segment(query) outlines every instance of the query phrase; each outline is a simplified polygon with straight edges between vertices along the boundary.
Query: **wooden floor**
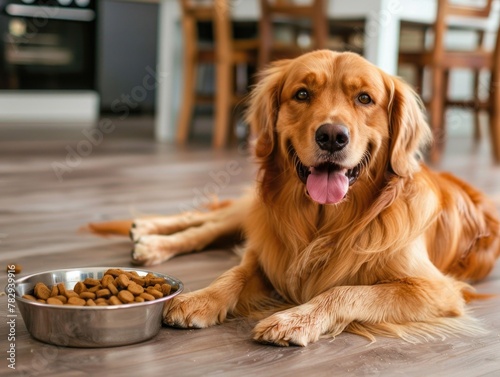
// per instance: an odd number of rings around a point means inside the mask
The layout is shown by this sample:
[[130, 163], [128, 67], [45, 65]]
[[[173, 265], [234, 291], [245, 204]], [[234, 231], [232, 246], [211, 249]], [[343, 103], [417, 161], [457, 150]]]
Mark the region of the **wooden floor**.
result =
[[[226, 151], [214, 152], [205, 145], [181, 149], [152, 142], [148, 139], [105, 136], [103, 141], [89, 149], [82, 132], [62, 138], [24, 141], [21, 136], [12, 141], [0, 141], [0, 264], [17, 263], [24, 267], [20, 276], [48, 269], [93, 266], [129, 266], [131, 243], [125, 238], [99, 238], [77, 230], [88, 222], [109, 219], [128, 218], [143, 214], [166, 214], [188, 209], [206, 201], [215, 190], [221, 198], [239, 195], [252, 180], [254, 170], [242, 145]], [[474, 315], [482, 320], [490, 334], [480, 338], [452, 338], [415, 345], [396, 339], [380, 338], [373, 344], [361, 337], [343, 333], [334, 340], [324, 339], [305, 348], [296, 347], [282, 348], [258, 344], [251, 340], [252, 324], [244, 320], [234, 321], [204, 330], [179, 330], [163, 327], [157, 337], [142, 344], [106, 349], [72, 349], [46, 345], [31, 338], [19, 316], [16, 328], [16, 375], [7, 366], [7, 301], [5, 296], [0, 298], [2, 361], [0, 365], [0, 375], [75, 376], [97, 375], [110, 376], [222, 376], [278, 376], [282, 375], [349, 376], [500, 376], [500, 297], [470, 305]], [[500, 168], [492, 166], [486, 144], [476, 149], [467, 138], [449, 139], [447, 153], [440, 169], [450, 170], [480, 187], [500, 203]], [[238, 263], [238, 257], [229, 249], [213, 249], [208, 251], [179, 257], [150, 269], [176, 276], [184, 282], [187, 291], [204, 287], [225, 270]], [[500, 270], [498, 266], [490, 277], [476, 286], [479, 292], [500, 293]], [[241, 170], [227, 181], [214, 182], [214, 173], [225, 171], [228, 161], [236, 161]], [[1, 273], [0, 286], [6, 285], [6, 275]]]

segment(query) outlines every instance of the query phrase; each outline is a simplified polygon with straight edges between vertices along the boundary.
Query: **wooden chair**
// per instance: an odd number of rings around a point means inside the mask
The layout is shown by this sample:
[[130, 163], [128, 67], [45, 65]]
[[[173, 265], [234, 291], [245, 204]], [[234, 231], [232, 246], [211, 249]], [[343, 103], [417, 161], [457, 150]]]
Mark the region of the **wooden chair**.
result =
[[[479, 125], [477, 113], [481, 109], [493, 110], [492, 104], [496, 93], [493, 89], [494, 80], [491, 81], [489, 98], [487, 102], [481, 101], [478, 96], [479, 78], [479, 71], [485, 69], [492, 71], [500, 65], [498, 42], [495, 51], [489, 51], [483, 47], [483, 37], [484, 29], [479, 28], [489, 19], [492, 7], [493, 0], [485, 0], [484, 6], [479, 7], [455, 4], [449, 0], [438, 0], [438, 8], [436, 20], [433, 26], [434, 36], [434, 43], [431, 50], [406, 53], [400, 53], [399, 60], [400, 64], [409, 64], [417, 67], [417, 86], [423, 86], [423, 68], [429, 68], [431, 75], [431, 97], [428, 105], [430, 113], [430, 124], [436, 138], [430, 152], [431, 161], [438, 162], [443, 152], [445, 135], [445, 106], [457, 106], [473, 108], [476, 112], [476, 138], [479, 138]], [[466, 68], [474, 70], [475, 84], [475, 94], [474, 99], [467, 101], [449, 100], [448, 93], [449, 73], [451, 69]], [[467, 30], [477, 33], [477, 48], [465, 51], [448, 50], [445, 45], [445, 35], [449, 28]], [[500, 142], [496, 136], [498, 126], [494, 125], [494, 111], [490, 111], [490, 117], [491, 139], [495, 160], [500, 161], [499, 144]], [[450, 26], [450, 20], [454, 19], [454, 23]], [[461, 21], [462, 27], [458, 24], [457, 20]]]
[[[298, 56], [306, 51], [315, 49], [326, 48], [328, 40], [328, 20], [326, 14], [326, 0], [312, 0], [308, 3], [301, 2], [297, 2], [293, 0], [260, 0], [261, 12], [261, 19], [259, 25], [260, 38], [259, 61], [259, 67], [263, 67], [271, 61], [276, 59], [291, 58]], [[274, 33], [275, 25], [285, 25], [292, 26], [293, 37], [291, 39], [290, 43], [276, 40]], [[302, 46], [298, 43], [299, 39], [299, 34], [303, 32], [309, 32], [311, 39], [311, 43], [307, 46]]]
[[[196, 103], [215, 102], [215, 116], [213, 138], [213, 147], [218, 148], [224, 147], [228, 141], [231, 119], [231, 112], [242, 96], [235, 91], [234, 78], [234, 70], [237, 65], [257, 64], [258, 39], [244, 40], [238, 40], [233, 38], [231, 17], [228, 0], [180, 0], [182, 8], [182, 22], [184, 55], [183, 60], [184, 75], [182, 99], [177, 128], [177, 144], [185, 144], [188, 138], [194, 110]], [[197, 91], [197, 69], [200, 64], [215, 64], [215, 98], [199, 95]], [[200, 22], [212, 22], [214, 34], [214, 43], [207, 45], [202, 45], [198, 39], [198, 26]]]
[[491, 73], [489, 93], [489, 123], [492, 142], [491, 142], [494, 159], [496, 163], [500, 163], [500, 27], [499, 25], [495, 46], [493, 62], [493, 67]]

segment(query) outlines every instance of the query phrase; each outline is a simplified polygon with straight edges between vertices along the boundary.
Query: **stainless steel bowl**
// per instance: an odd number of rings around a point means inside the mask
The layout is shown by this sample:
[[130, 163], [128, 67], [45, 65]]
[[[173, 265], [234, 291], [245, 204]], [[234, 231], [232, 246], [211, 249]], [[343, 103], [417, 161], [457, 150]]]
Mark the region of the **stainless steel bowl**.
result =
[[21, 298], [25, 294], [31, 294], [36, 283], [43, 282], [49, 287], [59, 283], [64, 283], [68, 289], [72, 289], [75, 284], [88, 278], [101, 279], [108, 268], [102, 267], [89, 268], [55, 270], [35, 274], [19, 279], [15, 282], [16, 296], [16, 301], [29, 333], [35, 338], [41, 341], [59, 346], [78, 347], [106, 347], [126, 345], [141, 342], [153, 337], [159, 332], [162, 322], [162, 314], [164, 303], [180, 293], [183, 288], [182, 282], [170, 276], [149, 271], [120, 267], [124, 270], [135, 271], [142, 277], [150, 272], [159, 277], [165, 278], [169, 284], [176, 288], [175, 292], [157, 300], [125, 305], [87, 307], [50, 305]]

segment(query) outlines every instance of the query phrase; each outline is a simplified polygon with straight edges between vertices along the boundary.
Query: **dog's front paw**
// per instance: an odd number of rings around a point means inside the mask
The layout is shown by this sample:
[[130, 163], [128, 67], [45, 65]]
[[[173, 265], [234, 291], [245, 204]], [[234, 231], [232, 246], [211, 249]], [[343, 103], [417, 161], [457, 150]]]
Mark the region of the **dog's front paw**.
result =
[[132, 241], [136, 242], [143, 236], [148, 235], [159, 234], [159, 229], [153, 221], [146, 219], [135, 219], [133, 223], [129, 232], [129, 235]]
[[168, 239], [169, 236], [146, 235], [141, 237], [134, 243], [134, 247], [131, 254], [132, 263], [139, 265], [149, 266], [161, 263], [169, 259], [175, 254], [172, 249], [171, 244]]
[[164, 318], [163, 322], [168, 326], [186, 328], [204, 328], [221, 323], [225, 320], [227, 313], [226, 307], [222, 301], [202, 290], [177, 296], [171, 302], [165, 306], [164, 313]]
[[268, 343], [283, 346], [296, 345], [301, 346], [305, 346], [309, 343], [317, 341], [321, 335], [321, 331], [319, 325], [308, 314], [298, 313], [295, 307], [288, 310], [277, 313], [260, 321], [254, 328], [254, 340], [264, 343]]

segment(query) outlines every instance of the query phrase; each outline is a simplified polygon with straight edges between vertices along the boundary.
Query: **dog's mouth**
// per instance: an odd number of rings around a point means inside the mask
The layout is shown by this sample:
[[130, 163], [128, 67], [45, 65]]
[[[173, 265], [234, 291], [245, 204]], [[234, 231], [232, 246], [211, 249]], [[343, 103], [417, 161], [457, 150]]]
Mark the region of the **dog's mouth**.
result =
[[306, 185], [307, 191], [312, 200], [320, 204], [336, 204], [343, 200], [346, 196], [349, 189], [358, 179], [363, 163], [361, 162], [353, 168], [346, 168], [336, 163], [328, 162], [324, 162], [316, 166], [305, 166], [295, 153], [296, 168], [297, 174], [300, 180]]

